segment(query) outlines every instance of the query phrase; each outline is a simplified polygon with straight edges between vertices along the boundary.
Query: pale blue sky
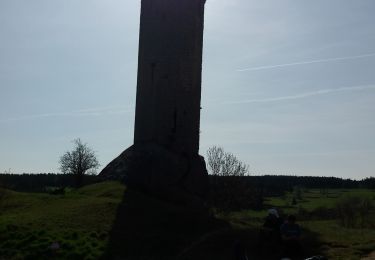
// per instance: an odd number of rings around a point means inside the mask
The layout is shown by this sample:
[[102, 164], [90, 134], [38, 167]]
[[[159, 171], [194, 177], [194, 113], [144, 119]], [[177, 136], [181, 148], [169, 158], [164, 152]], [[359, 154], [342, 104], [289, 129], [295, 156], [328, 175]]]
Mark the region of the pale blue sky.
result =
[[[264, 0], [207, 0], [206, 8], [202, 94], [201, 143], [201, 154], [205, 154], [209, 146], [220, 145], [250, 165], [251, 171], [256, 174], [276, 174], [319, 175], [358, 178], [375, 175], [375, 15], [375, 1], [371, 0]], [[72, 146], [71, 140], [79, 137], [97, 151], [98, 159], [103, 167], [123, 150], [132, 144], [134, 120], [140, 0], [0, 0], [0, 172], [10, 168], [12, 172], [58, 172], [58, 157]]]

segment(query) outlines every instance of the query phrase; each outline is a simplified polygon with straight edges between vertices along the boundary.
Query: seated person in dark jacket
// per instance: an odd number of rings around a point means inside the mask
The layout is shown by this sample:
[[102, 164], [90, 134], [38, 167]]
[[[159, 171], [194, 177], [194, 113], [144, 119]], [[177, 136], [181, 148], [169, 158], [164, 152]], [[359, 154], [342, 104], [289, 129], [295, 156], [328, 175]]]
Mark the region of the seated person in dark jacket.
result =
[[263, 233], [261, 239], [262, 239], [262, 243], [265, 243], [269, 245], [279, 245], [281, 241], [280, 228], [281, 225], [283, 221], [282, 220], [279, 216], [277, 210], [275, 209], [268, 209], [268, 214], [263, 225]]
[[268, 215], [265, 219], [265, 221], [263, 225], [263, 227], [272, 229], [277, 231], [278, 232], [279, 232], [282, 221], [278, 214], [277, 210], [275, 209], [269, 209], [268, 211]]
[[285, 256], [293, 256], [300, 255], [301, 253], [300, 237], [301, 235], [300, 227], [296, 222], [296, 218], [294, 215], [290, 215], [285, 223], [281, 225], [280, 230], [283, 243], [284, 247], [284, 252]]

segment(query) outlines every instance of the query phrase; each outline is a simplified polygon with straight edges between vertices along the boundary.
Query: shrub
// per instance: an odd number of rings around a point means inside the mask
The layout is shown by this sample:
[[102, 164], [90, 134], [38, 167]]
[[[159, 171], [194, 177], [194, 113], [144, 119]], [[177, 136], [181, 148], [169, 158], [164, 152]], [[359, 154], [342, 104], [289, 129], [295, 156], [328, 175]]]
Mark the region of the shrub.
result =
[[373, 208], [373, 204], [371, 198], [364, 196], [359, 196], [349, 195], [341, 198], [337, 201], [336, 206], [337, 212], [339, 219], [341, 225], [349, 228], [353, 228], [359, 225], [363, 228], [366, 224], [368, 218]]
[[1, 188], [0, 186], [0, 207], [2, 203], [5, 198], [6, 194], [6, 190]]

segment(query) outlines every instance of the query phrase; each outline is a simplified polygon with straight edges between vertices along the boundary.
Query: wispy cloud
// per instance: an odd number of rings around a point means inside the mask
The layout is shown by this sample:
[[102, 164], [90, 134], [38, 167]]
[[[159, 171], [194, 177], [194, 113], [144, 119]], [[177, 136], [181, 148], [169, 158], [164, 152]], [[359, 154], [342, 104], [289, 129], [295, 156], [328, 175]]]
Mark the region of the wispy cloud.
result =
[[360, 86], [344, 87], [339, 88], [323, 89], [315, 91], [302, 93], [293, 95], [274, 97], [258, 99], [246, 99], [242, 100], [232, 101], [223, 102], [222, 104], [235, 104], [256, 103], [264, 103], [281, 101], [290, 100], [300, 99], [315, 96], [333, 93], [338, 92], [355, 91], [359, 91], [371, 89], [375, 89], [375, 85], [364, 85]]
[[110, 107], [89, 108], [85, 109], [77, 110], [67, 112], [45, 113], [29, 115], [22, 116], [2, 119], [0, 119], [0, 123], [3, 123], [15, 121], [19, 121], [28, 120], [39, 119], [55, 117], [78, 117], [99, 116], [125, 114], [133, 111], [134, 109], [131, 107], [117, 107], [114, 106]]
[[353, 56], [340, 57], [323, 59], [313, 60], [304, 61], [289, 63], [262, 66], [245, 68], [236, 70], [239, 72], [252, 71], [263, 70], [279, 68], [292, 66], [305, 65], [317, 63], [322, 63], [338, 61], [351, 60], [359, 59], [369, 57], [374, 57], [375, 53], [370, 53], [366, 54]]

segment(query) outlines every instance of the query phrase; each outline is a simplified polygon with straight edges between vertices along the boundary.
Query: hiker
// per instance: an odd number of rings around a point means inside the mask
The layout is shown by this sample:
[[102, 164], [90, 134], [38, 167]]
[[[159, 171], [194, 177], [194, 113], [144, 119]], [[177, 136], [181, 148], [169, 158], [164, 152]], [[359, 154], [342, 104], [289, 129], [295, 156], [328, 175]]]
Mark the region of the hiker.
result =
[[296, 217], [293, 215], [289, 215], [286, 222], [280, 226], [280, 231], [283, 245], [284, 249], [284, 256], [289, 257], [294, 256], [298, 256], [300, 255], [302, 250], [301, 249], [300, 238], [301, 234], [300, 227], [296, 222]]
[[277, 232], [275, 233], [279, 233], [280, 229], [281, 226], [283, 222], [278, 213], [276, 209], [271, 208], [271, 209], [268, 210], [268, 215], [265, 219], [265, 221], [263, 225], [263, 227], [272, 229], [273, 230]]
[[266, 253], [267, 254], [270, 252], [275, 252], [279, 250], [281, 243], [280, 227], [283, 221], [282, 220], [279, 215], [277, 210], [273, 208], [272, 208], [268, 210], [268, 214], [265, 219], [261, 229], [260, 230], [258, 242], [258, 247], [262, 253]]

